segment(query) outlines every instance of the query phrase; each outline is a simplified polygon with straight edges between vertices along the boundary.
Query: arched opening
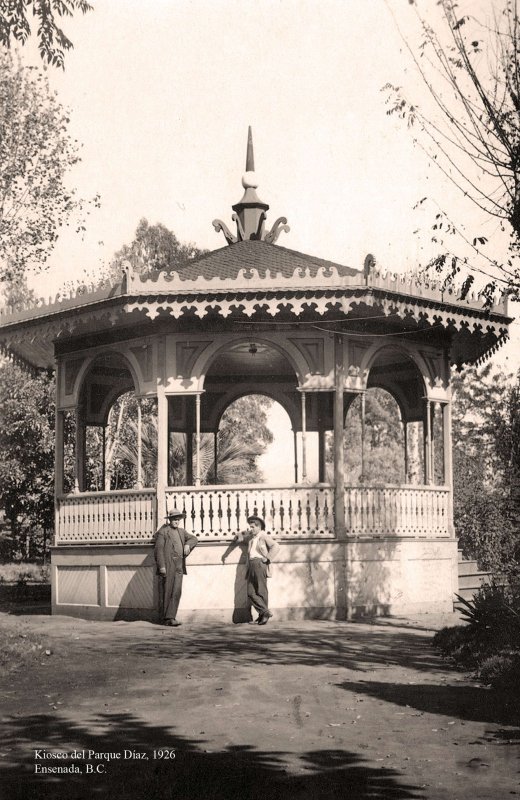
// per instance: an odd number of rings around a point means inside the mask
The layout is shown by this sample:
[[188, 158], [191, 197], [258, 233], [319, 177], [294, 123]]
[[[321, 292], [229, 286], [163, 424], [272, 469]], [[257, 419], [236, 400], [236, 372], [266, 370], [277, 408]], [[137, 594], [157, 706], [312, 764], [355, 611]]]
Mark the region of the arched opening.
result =
[[404, 434], [400, 408], [394, 397], [386, 390], [374, 387], [369, 389], [362, 395], [358, 395], [352, 402], [347, 413], [344, 431], [344, 446], [345, 472], [348, 483], [352, 485], [398, 485], [406, 482], [406, 469], [404, 449]]
[[442, 485], [445, 480], [445, 415], [441, 404], [428, 398], [424, 376], [411, 356], [397, 347], [389, 346], [379, 350], [371, 362], [366, 391], [357, 398], [351, 398], [345, 429], [345, 457], [348, 468], [347, 475], [351, 475], [353, 481], [363, 484], [381, 485], [404, 484], [418, 485], [429, 484]]
[[268, 445], [275, 446], [269, 426], [265, 424], [265, 413], [276, 414], [272, 421], [278, 431], [279, 458], [276, 483], [286, 486], [325, 480], [325, 430], [332, 428], [330, 392], [305, 392], [300, 389], [293, 364], [280, 348], [265, 340], [247, 340], [228, 345], [217, 352], [205, 375], [203, 392], [173, 396], [168, 399], [168, 485], [173, 487], [215, 484], [247, 485], [274, 481], [271, 468], [267, 468], [265, 476], [259, 466], [259, 459]]
[[155, 486], [157, 470], [157, 408], [155, 399], [138, 398], [135, 392], [134, 378], [126, 360], [116, 352], [100, 356], [93, 361], [85, 375], [81, 387], [75, 422], [75, 470], [77, 491], [110, 491], [126, 489], [138, 489]]
[[108, 411], [105, 424], [101, 426], [86, 426], [85, 468], [86, 489], [93, 491], [109, 491], [151, 487], [155, 486], [157, 471], [157, 425], [156, 402], [152, 399], [138, 399], [133, 392], [125, 392], [114, 401]]
[[[273, 439], [268, 423], [268, 413], [274, 402], [264, 394], [246, 394], [231, 402], [225, 409], [220, 418], [214, 431], [201, 433], [198, 454], [199, 461], [198, 470], [201, 485], [229, 484], [255, 484], [264, 482], [263, 472], [259, 465], [259, 460]], [[195, 445], [193, 439], [197, 433], [191, 432], [170, 431], [169, 448], [169, 486], [189, 485], [193, 468], [193, 458], [197, 458]]]

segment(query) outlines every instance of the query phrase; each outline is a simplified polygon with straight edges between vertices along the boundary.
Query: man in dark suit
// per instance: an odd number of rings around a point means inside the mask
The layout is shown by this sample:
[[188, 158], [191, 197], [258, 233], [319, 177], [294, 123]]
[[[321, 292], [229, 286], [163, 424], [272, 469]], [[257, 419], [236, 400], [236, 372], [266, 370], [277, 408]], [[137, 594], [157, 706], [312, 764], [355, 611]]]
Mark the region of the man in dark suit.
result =
[[198, 543], [198, 539], [194, 536], [187, 533], [179, 524], [184, 515], [181, 511], [174, 509], [167, 514], [167, 522], [157, 532], [154, 552], [160, 583], [160, 594], [162, 621], [164, 625], [175, 627], [181, 624], [176, 618], [182, 590], [183, 575], [187, 574], [186, 565], [186, 558]]

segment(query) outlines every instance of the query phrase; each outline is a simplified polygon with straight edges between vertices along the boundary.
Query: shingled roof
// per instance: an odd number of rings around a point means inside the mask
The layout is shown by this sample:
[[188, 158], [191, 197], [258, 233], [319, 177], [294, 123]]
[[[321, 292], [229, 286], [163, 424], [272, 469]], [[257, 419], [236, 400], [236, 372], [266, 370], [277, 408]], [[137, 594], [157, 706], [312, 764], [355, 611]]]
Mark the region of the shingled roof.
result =
[[184, 279], [195, 280], [199, 277], [208, 280], [215, 277], [232, 280], [236, 279], [241, 269], [255, 269], [261, 278], [265, 277], [268, 270], [271, 275], [280, 274], [287, 278], [291, 278], [297, 268], [304, 268], [310, 270], [310, 277], [314, 278], [320, 268], [327, 270], [335, 268], [340, 276], [362, 276], [360, 271], [340, 264], [262, 241], [247, 240], [212, 251], [178, 268], [179, 278]]

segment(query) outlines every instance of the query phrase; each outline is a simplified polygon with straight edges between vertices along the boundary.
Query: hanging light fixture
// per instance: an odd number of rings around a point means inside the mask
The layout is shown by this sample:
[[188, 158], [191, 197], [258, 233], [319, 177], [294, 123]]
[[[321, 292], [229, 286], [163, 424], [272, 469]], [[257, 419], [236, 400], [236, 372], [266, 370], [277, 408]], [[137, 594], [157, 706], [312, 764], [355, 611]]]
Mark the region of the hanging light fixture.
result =
[[254, 342], [251, 342], [249, 348], [248, 352], [253, 356], [257, 353], [258, 349]]

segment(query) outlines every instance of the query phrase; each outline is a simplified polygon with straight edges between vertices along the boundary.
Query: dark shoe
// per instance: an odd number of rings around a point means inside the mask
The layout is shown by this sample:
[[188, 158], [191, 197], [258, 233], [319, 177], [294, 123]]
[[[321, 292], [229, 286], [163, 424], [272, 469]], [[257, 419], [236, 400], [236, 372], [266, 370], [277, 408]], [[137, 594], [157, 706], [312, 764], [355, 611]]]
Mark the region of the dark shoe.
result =
[[164, 625], [165, 623], [165, 626], [177, 627], [181, 625], [182, 623], [174, 619], [166, 619]]
[[267, 624], [268, 620], [273, 616], [271, 612], [267, 611], [260, 615], [260, 616], [258, 620], [258, 625], [263, 625]]

